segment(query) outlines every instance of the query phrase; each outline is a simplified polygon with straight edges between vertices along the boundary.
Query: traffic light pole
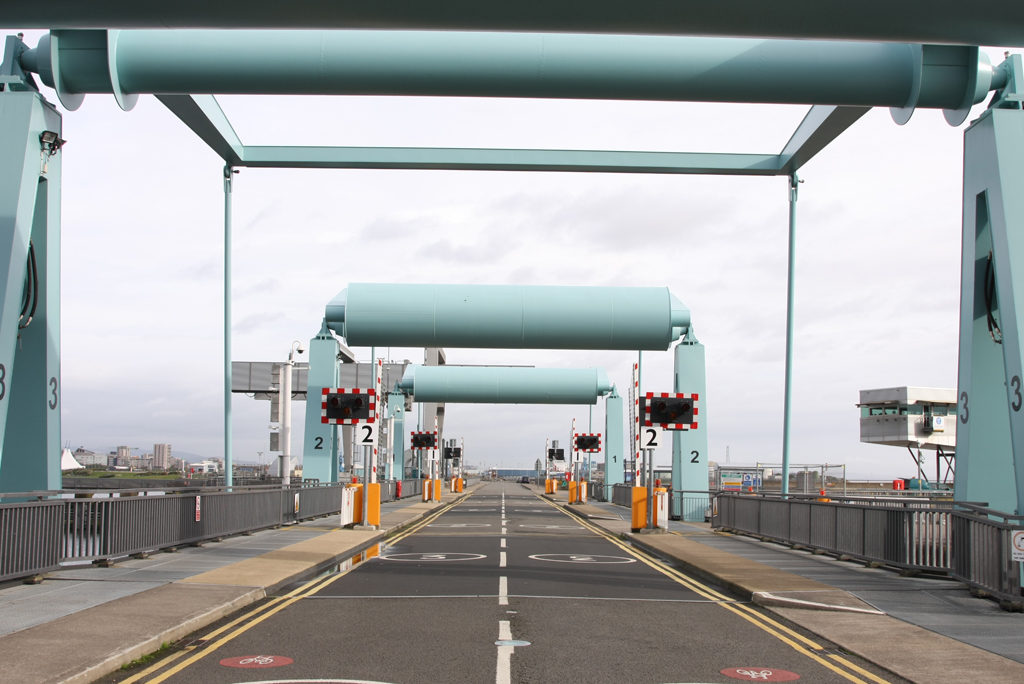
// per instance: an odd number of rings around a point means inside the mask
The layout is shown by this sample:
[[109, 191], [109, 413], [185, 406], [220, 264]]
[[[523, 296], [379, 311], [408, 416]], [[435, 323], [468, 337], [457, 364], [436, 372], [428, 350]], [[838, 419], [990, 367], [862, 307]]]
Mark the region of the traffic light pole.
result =
[[647, 470], [647, 529], [654, 529], [653, 512], [653, 490], [654, 486], [653, 479], [653, 450], [646, 450]]

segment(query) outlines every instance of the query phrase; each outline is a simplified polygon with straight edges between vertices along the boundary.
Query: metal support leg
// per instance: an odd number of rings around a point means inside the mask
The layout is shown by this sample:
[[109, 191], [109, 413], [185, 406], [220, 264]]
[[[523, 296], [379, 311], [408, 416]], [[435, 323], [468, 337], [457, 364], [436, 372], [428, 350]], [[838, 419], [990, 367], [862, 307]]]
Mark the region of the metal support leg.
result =
[[392, 428], [392, 446], [388, 474], [388, 479], [402, 480], [404, 475], [405, 395], [399, 392], [390, 392], [388, 396], [388, 416], [393, 419]]
[[[676, 490], [708, 490], [707, 452], [708, 448], [707, 416], [708, 406], [706, 391], [705, 350], [690, 328], [686, 335], [674, 349], [674, 392], [697, 395], [699, 412], [695, 417], [698, 427], [689, 431], [672, 431], [672, 488]], [[670, 496], [672, 516], [689, 521], [703, 522], [705, 507], [702, 502], [698, 505], [684, 506], [684, 494]]]
[[625, 438], [623, 428], [623, 398], [617, 394], [617, 390], [614, 386], [605, 399], [605, 501], [612, 501], [613, 488], [615, 484], [620, 484], [624, 482]]
[[1024, 391], [1022, 384], [1024, 295], [1024, 207], [1024, 111], [1017, 109], [989, 109], [965, 131], [962, 266], [955, 499], [988, 502], [993, 509], [1020, 514], [1024, 507]]
[[339, 344], [324, 323], [320, 331], [309, 343], [309, 370], [307, 392], [307, 403], [303, 441], [303, 478], [314, 478], [322, 482], [338, 482], [339, 466], [337, 461], [336, 426], [325, 424], [321, 421], [322, 390], [339, 387]]
[[224, 455], [225, 483], [227, 487], [231, 487], [233, 483], [232, 386], [231, 321], [231, 277], [232, 269], [231, 265], [232, 203], [232, 183], [233, 169], [226, 164], [223, 170], [224, 196], [225, 201], [224, 208]]
[[783, 438], [782, 461], [782, 493], [787, 494], [789, 490], [790, 439], [791, 433], [793, 336], [794, 328], [795, 271], [796, 223], [796, 207], [799, 179], [794, 173], [789, 178], [789, 232], [787, 298], [786, 342]]
[[[60, 489], [60, 229], [61, 157], [59, 146], [44, 155], [41, 134], [48, 130], [59, 140], [62, 120], [58, 112], [36, 92], [6, 89], [0, 93], [0, 286], [4, 287], [0, 310], [0, 492]], [[23, 328], [31, 311], [22, 316], [31, 239], [36, 267], [35, 312], [29, 325]]]

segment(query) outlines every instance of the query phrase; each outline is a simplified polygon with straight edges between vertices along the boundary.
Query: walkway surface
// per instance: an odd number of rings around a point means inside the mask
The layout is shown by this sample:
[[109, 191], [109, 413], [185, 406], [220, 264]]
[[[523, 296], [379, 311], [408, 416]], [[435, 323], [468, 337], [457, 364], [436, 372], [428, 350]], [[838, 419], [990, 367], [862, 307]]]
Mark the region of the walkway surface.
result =
[[3, 665], [2, 681], [35, 682], [90, 682], [130, 661], [154, 651], [292, 584], [337, 566], [339, 562], [372, 549], [393, 530], [412, 523], [462, 495], [444, 493], [441, 505], [410, 498], [381, 505], [381, 531], [339, 530], [337, 515], [233, 537], [196, 547], [183, 547], [173, 553], [157, 553], [147, 558], [124, 558], [111, 567], [71, 566], [47, 575], [44, 582], [37, 585], [9, 584], [0, 589], [0, 661]]

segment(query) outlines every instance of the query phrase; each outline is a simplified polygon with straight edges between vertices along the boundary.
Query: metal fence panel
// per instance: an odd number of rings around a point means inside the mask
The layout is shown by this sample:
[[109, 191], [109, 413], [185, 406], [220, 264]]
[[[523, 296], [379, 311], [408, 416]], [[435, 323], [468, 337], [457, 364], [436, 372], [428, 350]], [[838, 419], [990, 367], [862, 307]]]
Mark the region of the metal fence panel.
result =
[[62, 505], [59, 501], [27, 504], [0, 504], [0, 581], [39, 573], [58, 568], [61, 556], [60, 536]]

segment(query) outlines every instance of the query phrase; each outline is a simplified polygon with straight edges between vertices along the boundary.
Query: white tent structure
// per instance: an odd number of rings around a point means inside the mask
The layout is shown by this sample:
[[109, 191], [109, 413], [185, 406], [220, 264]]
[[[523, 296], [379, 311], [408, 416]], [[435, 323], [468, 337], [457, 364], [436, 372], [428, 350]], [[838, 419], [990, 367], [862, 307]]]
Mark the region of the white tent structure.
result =
[[61, 457], [61, 470], [64, 471], [74, 470], [84, 468], [81, 464], [77, 462], [69, 448], [64, 448]]

